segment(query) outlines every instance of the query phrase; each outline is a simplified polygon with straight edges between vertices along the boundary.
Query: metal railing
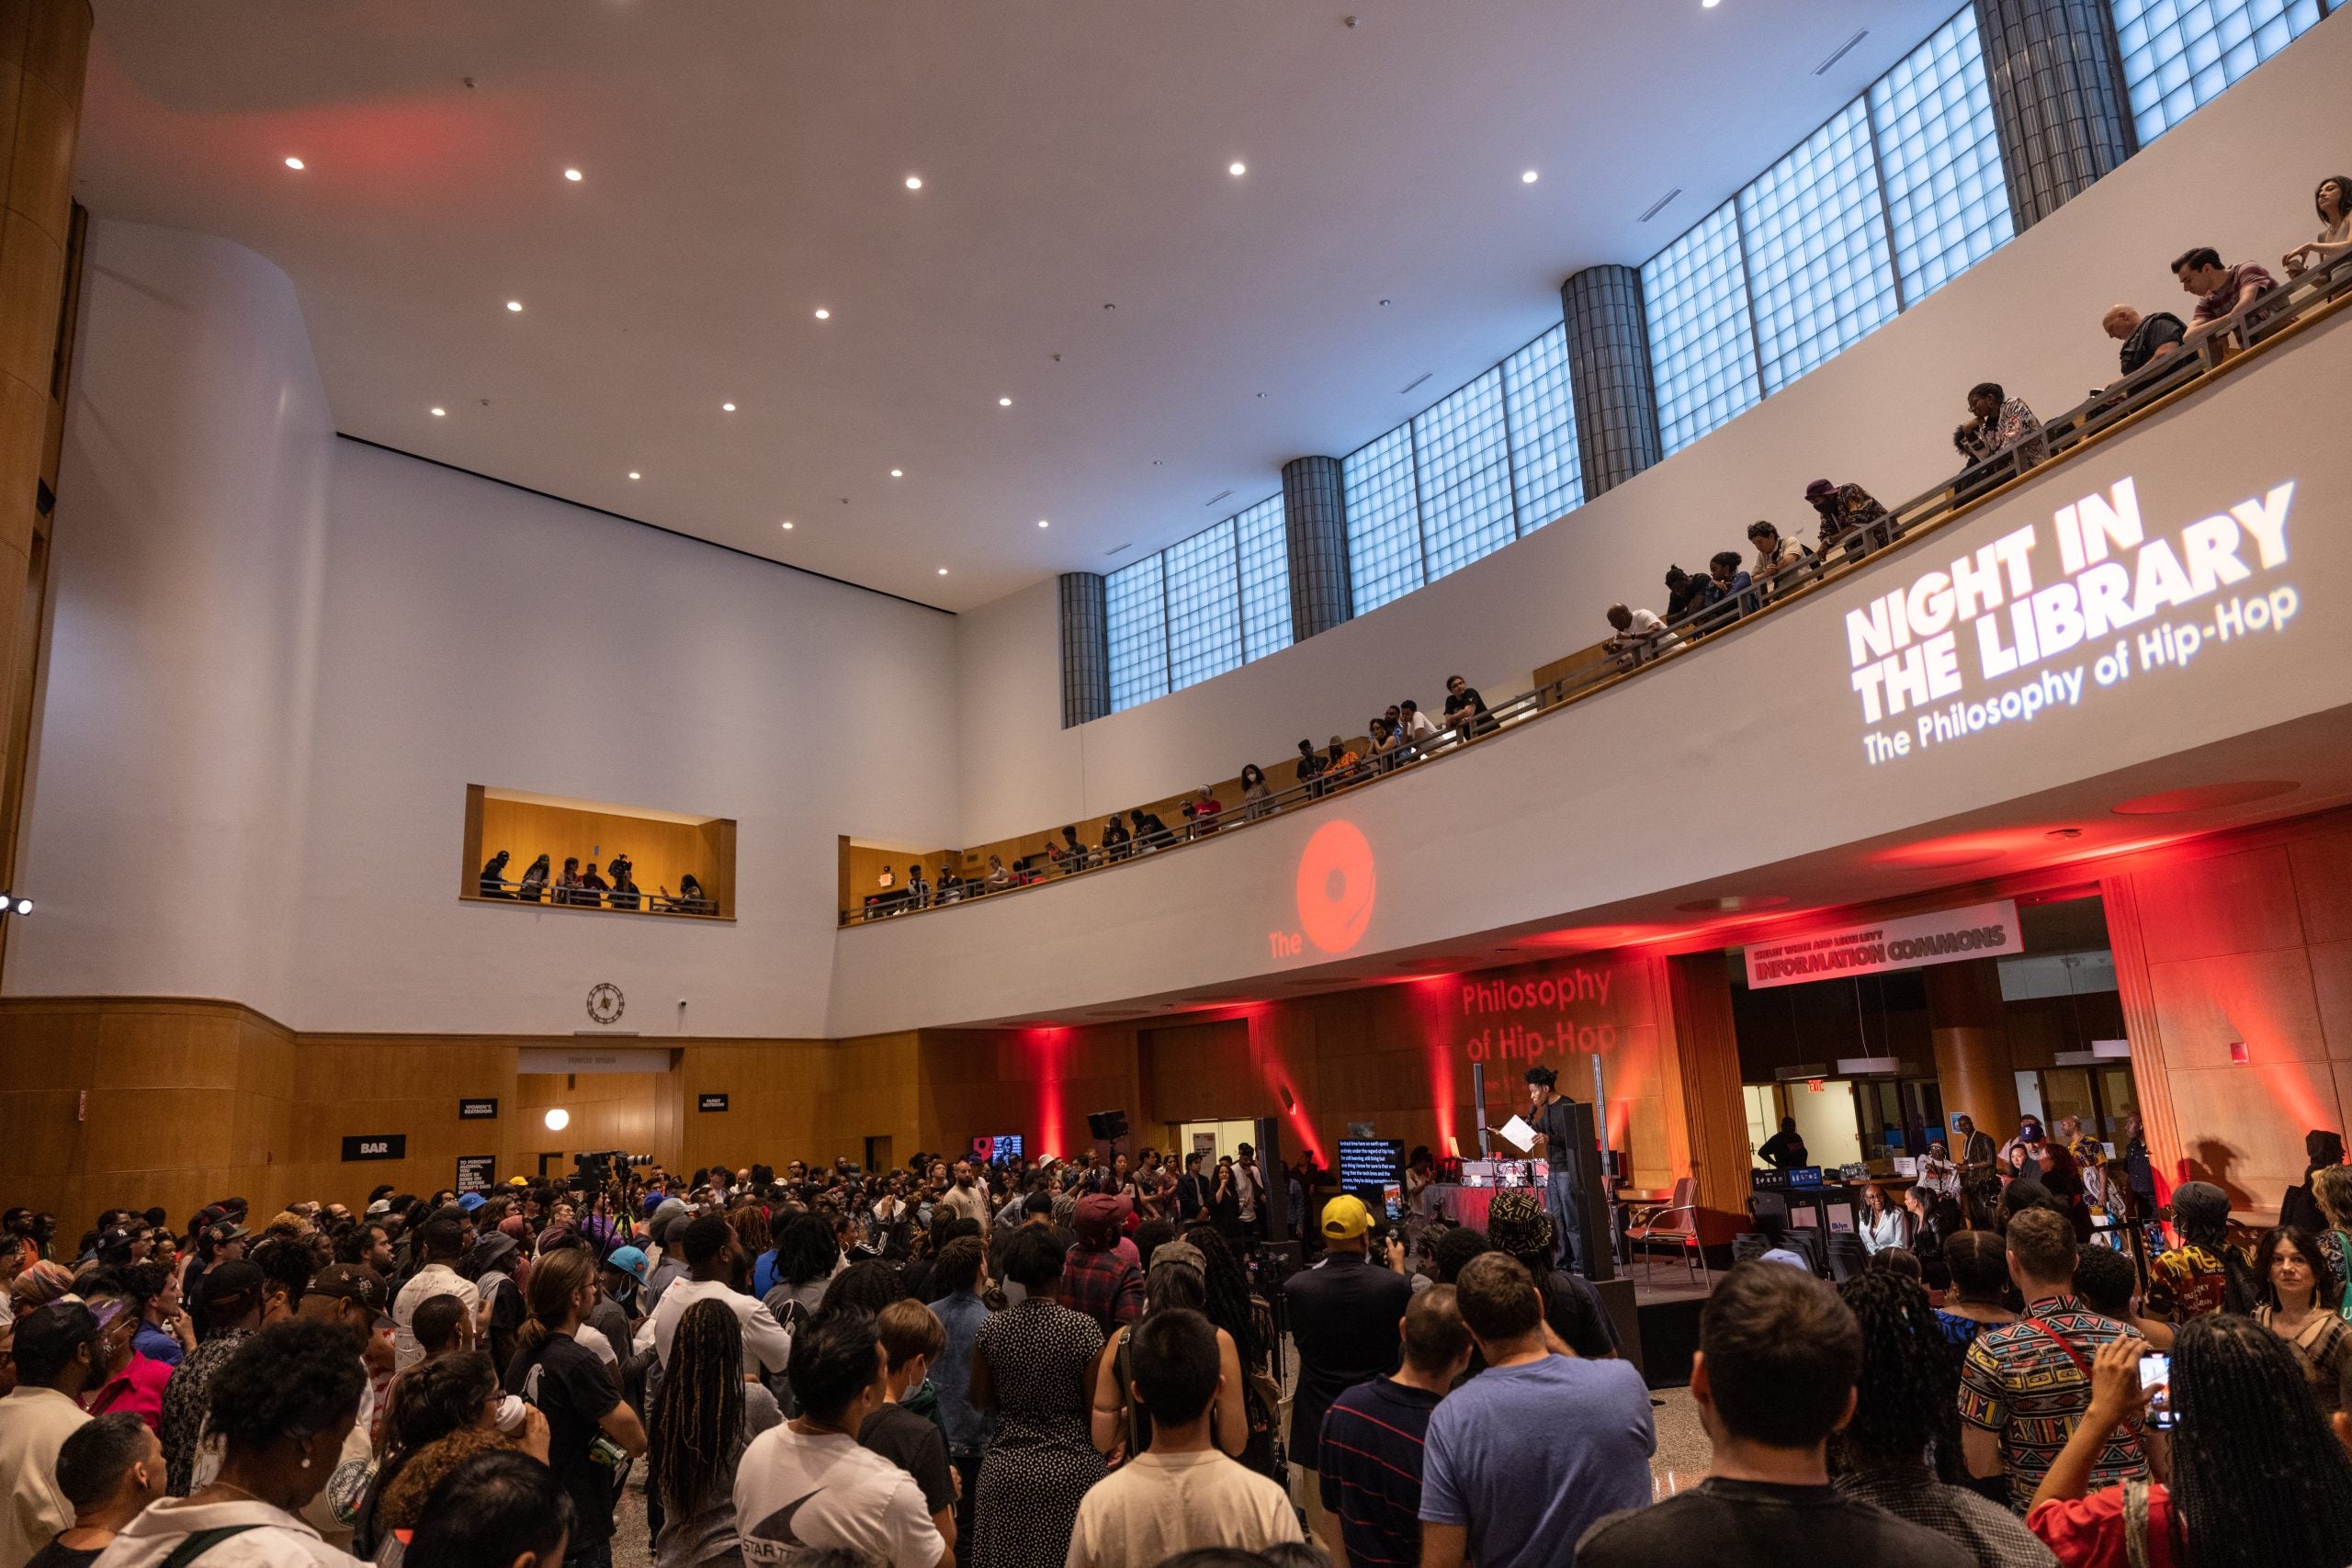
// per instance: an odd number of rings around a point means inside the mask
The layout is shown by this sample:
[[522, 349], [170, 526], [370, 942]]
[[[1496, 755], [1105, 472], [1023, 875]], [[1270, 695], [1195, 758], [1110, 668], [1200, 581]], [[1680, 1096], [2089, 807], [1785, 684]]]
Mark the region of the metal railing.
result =
[[483, 875], [474, 884], [474, 896], [484, 900], [514, 901], [535, 905], [612, 911], [717, 917], [719, 913], [718, 901], [706, 894], [696, 897], [672, 896], [666, 886], [650, 893], [633, 887], [622, 889], [560, 886], [552, 882], [528, 884]]
[[1898, 547], [1943, 528], [2045, 470], [2230, 371], [2250, 356], [2352, 303], [2352, 254], [2325, 268], [2309, 269], [2211, 324], [2192, 340], [2042, 423], [2038, 435], [1985, 458], [1877, 518], [1827, 539], [1734, 596], [1668, 619], [1651, 633], [1611, 639], [1612, 655], [1517, 695], [1424, 739], [1216, 814], [1122, 844], [1084, 846], [1054, 858], [1046, 851], [1021, 857], [1024, 871], [1008, 869], [1002, 881], [973, 879], [921, 893], [903, 887], [871, 895], [839, 917], [843, 926], [927, 911], [1091, 874], [1223, 834], [1457, 753], [1670, 659], [1690, 656], [1736, 625], [1782, 608]]

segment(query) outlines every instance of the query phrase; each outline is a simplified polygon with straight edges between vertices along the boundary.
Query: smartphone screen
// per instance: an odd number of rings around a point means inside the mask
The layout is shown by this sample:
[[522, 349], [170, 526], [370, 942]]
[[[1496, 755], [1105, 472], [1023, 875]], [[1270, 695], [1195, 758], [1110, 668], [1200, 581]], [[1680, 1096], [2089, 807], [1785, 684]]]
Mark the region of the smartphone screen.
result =
[[2146, 1411], [2147, 1424], [2154, 1430], [2171, 1430], [2175, 1424], [2175, 1416], [2170, 1403], [2170, 1377], [2169, 1356], [2161, 1352], [2142, 1356], [2139, 1365], [2142, 1388], [2151, 1393]]

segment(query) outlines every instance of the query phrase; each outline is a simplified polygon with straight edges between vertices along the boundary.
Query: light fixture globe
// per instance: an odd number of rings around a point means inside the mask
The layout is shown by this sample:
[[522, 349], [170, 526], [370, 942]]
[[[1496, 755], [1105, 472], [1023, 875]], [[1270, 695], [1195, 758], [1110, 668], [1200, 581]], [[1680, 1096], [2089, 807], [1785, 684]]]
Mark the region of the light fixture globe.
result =
[[544, 1118], [544, 1124], [549, 1132], [560, 1132], [567, 1128], [571, 1120], [569, 1111], [560, 1107], [547, 1110]]

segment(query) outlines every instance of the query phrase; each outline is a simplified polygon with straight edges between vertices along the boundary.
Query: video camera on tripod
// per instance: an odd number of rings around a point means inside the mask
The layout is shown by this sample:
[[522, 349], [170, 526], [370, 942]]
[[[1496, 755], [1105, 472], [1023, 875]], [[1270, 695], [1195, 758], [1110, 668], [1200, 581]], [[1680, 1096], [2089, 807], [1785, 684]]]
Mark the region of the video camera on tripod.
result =
[[574, 1154], [573, 1158], [575, 1172], [571, 1185], [577, 1190], [595, 1192], [615, 1181], [616, 1167], [624, 1170], [630, 1167], [652, 1165], [654, 1157], [647, 1154], [632, 1154], [618, 1149]]

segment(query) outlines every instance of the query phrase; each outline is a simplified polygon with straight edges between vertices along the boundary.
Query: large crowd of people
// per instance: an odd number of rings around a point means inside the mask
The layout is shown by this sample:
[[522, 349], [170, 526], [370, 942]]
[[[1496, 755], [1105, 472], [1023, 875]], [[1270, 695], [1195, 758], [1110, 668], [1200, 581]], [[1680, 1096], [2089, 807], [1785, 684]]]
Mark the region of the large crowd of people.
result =
[[[1295, 1563], [1782, 1565], [1805, 1559], [1914, 1564], [2341, 1568], [2352, 1560], [2352, 1377], [2346, 1279], [2352, 1181], [2340, 1136], [2318, 1132], [2278, 1227], [2239, 1231], [2220, 1190], [2191, 1181], [2127, 1224], [2155, 1238], [2154, 1257], [2084, 1242], [2056, 1161], [2013, 1172], [1973, 1125], [1959, 1130], [1965, 1204], [1882, 1242], [1840, 1282], [1786, 1244], [1732, 1268], [1704, 1306], [1690, 1389], [1714, 1456], [1704, 1481], [1655, 1504], [1653, 1403], [1591, 1286], [1557, 1262], [1554, 1221], [1532, 1191], [1498, 1191], [1485, 1233], [1428, 1216], [1392, 1227], [1317, 1166], [1141, 1153], [982, 1165], [921, 1155], [900, 1169], [588, 1168], [571, 1183], [292, 1205], [263, 1221], [229, 1198], [187, 1219], [113, 1208], [69, 1245], [47, 1213], [0, 1216], [6, 1398], [0, 1400], [0, 1568], [180, 1568], [379, 1562], [390, 1568], [609, 1568], [617, 1543], [665, 1568], [721, 1564], [1014, 1568]], [[1297, 1226], [1308, 1266], [1268, 1240]]]

